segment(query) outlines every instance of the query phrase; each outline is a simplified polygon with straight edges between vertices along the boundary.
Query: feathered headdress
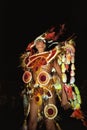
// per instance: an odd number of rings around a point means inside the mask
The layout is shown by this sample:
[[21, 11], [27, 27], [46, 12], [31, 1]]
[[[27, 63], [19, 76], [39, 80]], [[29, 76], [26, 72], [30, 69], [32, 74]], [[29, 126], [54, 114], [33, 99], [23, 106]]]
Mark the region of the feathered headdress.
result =
[[[49, 45], [53, 44], [57, 44], [58, 42], [57, 41], [62, 34], [64, 33], [65, 29], [65, 24], [64, 24], [60, 25], [60, 27], [59, 31], [57, 30], [56, 32], [56, 27], [52, 27], [49, 29], [44, 33], [37, 37], [33, 42], [29, 43], [26, 49], [26, 51], [30, 51], [36, 44], [36, 41], [39, 39], [43, 40], [45, 43], [49, 43]], [[58, 31], [58, 32], [57, 33], [57, 31]]]

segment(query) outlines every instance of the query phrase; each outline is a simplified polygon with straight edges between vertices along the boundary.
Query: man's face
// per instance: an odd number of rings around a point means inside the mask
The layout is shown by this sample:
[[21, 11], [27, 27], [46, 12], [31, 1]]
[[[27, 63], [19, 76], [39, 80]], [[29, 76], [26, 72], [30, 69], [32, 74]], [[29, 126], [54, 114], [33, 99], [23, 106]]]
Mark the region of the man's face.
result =
[[37, 41], [36, 44], [36, 48], [38, 51], [39, 52], [43, 52], [44, 51], [46, 46], [44, 42], [42, 41]]

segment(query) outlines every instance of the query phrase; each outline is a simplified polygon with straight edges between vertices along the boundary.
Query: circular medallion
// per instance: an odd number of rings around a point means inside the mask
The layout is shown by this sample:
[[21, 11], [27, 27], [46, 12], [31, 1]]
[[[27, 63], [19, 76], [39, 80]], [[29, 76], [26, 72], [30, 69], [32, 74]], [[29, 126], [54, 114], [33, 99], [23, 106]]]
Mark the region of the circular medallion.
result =
[[38, 83], [42, 85], [47, 85], [48, 84], [50, 80], [50, 76], [47, 72], [43, 71], [41, 72], [40, 72], [37, 78]]
[[42, 106], [42, 96], [38, 93], [39, 94], [35, 95], [35, 100], [36, 104], [40, 106], [41, 104]]
[[32, 75], [29, 71], [25, 71], [23, 74], [22, 79], [24, 83], [29, 83], [31, 80], [32, 79]]
[[53, 119], [57, 116], [58, 112], [58, 111], [57, 107], [53, 104], [49, 104], [45, 106], [44, 111], [45, 117], [49, 119]]

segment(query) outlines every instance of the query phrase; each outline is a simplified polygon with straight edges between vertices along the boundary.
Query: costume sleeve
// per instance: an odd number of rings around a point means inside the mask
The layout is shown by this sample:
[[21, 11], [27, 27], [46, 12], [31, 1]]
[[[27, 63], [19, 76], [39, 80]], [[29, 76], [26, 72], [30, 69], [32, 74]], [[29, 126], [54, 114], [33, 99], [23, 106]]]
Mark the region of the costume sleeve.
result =
[[72, 109], [80, 109], [81, 103], [81, 97], [79, 89], [76, 85], [75, 82], [75, 43], [73, 39], [68, 40], [70, 41], [64, 41], [62, 44], [61, 48], [61, 52], [56, 56], [57, 64], [57, 66], [55, 61], [54, 63], [55, 67], [57, 72], [58, 72], [60, 78], [63, 85], [63, 87], [67, 95], [67, 98], [69, 102], [71, 105]]

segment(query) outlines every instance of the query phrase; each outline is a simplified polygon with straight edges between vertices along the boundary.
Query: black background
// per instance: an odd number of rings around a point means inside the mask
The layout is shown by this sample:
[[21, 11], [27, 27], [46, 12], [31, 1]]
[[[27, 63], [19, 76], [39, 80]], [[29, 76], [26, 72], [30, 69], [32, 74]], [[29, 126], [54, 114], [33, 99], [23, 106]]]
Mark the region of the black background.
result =
[[[21, 88], [21, 82], [20, 84], [21, 76], [21, 70], [19, 66], [20, 64], [19, 58], [21, 54], [25, 51], [25, 49], [29, 42], [30, 42], [39, 35], [46, 31], [48, 29], [52, 26], [59, 25], [65, 23], [68, 31], [68, 35], [74, 33], [75, 33], [77, 37], [76, 40], [76, 61], [75, 59], [76, 67], [76, 82], [78, 86], [82, 91], [81, 92], [83, 100], [84, 111], [86, 108], [87, 103], [86, 105], [87, 94], [86, 94], [87, 88], [87, 57], [86, 59], [87, 53], [86, 45], [87, 33], [87, 7], [86, 0], [74, 0], [66, 1], [62, 0], [42, 1], [33, 1], [35, 0], [29, 1], [18, 1], [4, 0], [1, 2], [0, 9], [1, 14], [0, 27], [1, 34], [0, 43], [0, 82], [1, 80], [0, 87], [0, 93], [1, 97], [5, 97], [6, 95], [7, 100], [4, 99], [0, 100], [0, 104], [1, 116], [2, 118], [4, 113], [4, 118], [0, 119], [7, 125], [7, 128], [15, 129], [17, 130], [19, 128], [20, 122], [20, 118], [24, 118], [21, 115], [23, 111], [21, 108], [21, 104], [19, 104], [20, 99], [21, 100], [19, 96], [19, 92]], [[1, 130], [4, 130], [5, 126], [3, 124]], [[84, 85], [83, 90], [81, 87]], [[4, 101], [6, 103], [1, 103]]]
[[86, 74], [87, 72], [86, 65], [87, 67], [86, 58], [87, 53], [86, 48], [86, 44], [87, 24], [87, 20], [86, 11], [87, 13], [86, 1], [73, 1], [75, 0], [69, 1], [64, 1], [60, 0], [62, 1], [15, 1], [3, 1], [2, 6], [2, 16], [1, 18], [2, 22], [1, 27], [2, 29], [1, 34], [2, 32], [1, 51], [1, 64], [2, 64], [0, 77], [4, 79], [17, 80], [18, 76], [17, 73], [19, 62], [19, 58], [20, 54], [24, 51], [29, 42], [30, 42], [39, 35], [46, 31], [50, 26], [62, 24], [63, 23], [67, 25], [67, 29], [71, 34], [71, 32], [75, 33], [77, 37], [76, 46], [76, 61], [77, 67], [76, 65], [79, 80], [83, 80], [87, 78]]

